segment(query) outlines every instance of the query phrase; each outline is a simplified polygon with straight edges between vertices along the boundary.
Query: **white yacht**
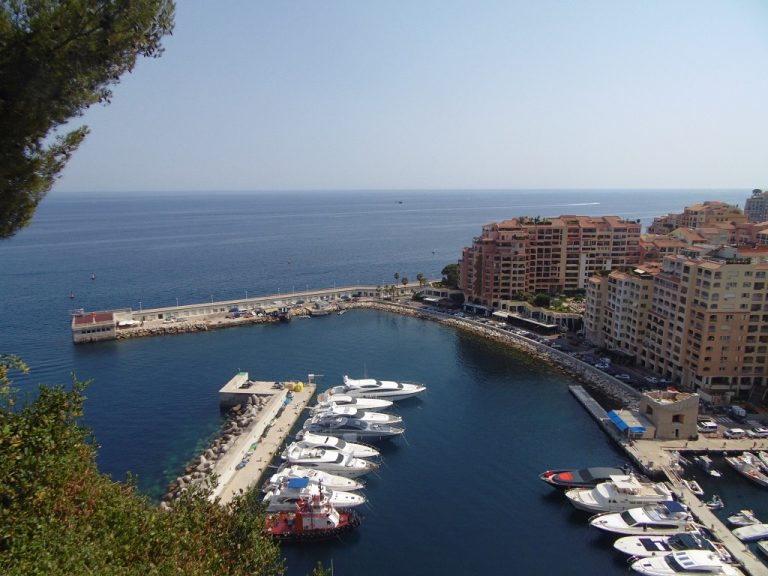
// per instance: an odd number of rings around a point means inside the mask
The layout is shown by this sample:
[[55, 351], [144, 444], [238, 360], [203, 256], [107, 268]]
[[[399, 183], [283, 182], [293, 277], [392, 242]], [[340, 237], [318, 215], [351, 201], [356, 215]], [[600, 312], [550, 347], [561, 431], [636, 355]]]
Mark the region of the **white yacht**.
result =
[[631, 568], [638, 573], [650, 576], [692, 576], [696, 575], [723, 576], [743, 576], [743, 572], [737, 568], [723, 561], [716, 553], [703, 550], [687, 550], [673, 552], [664, 556], [657, 556], [639, 559], [631, 564]]
[[289, 480], [282, 484], [267, 491], [263, 499], [266, 505], [266, 512], [287, 511], [295, 511], [300, 501], [308, 502], [312, 500], [338, 508], [345, 508], [358, 506], [367, 502], [364, 496], [352, 492], [336, 491], [317, 484], [311, 484], [307, 478], [299, 478]]
[[614, 544], [615, 549], [632, 557], [641, 558], [656, 556], [664, 556], [676, 551], [691, 550], [706, 550], [716, 553], [724, 562], [732, 562], [732, 557], [722, 544], [711, 541], [698, 531], [683, 532], [672, 535], [627, 536], [617, 539]]
[[756, 523], [734, 529], [733, 534], [737, 536], [741, 540], [745, 542], [760, 540], [768, 538], [768, 524], [760, 523]]
[[311, 408], [313, 410], [321, 410], [331, 405], [344, 406], [348, 406], [367, 411], [381, 411], [391, 407], [394, 403], [389, 400], [377, 398], [368, 398], [360, 396], [355, 397], [348, 394], [333, 394], [323, 393], [318, 395], [316, 406]]
[[334, 490], [347, 491], [361, 490], [364, 486], [364, 483], [358, 479], [351, 478], [333, 474], [322, 470], [304, 467], [296, 465], [289, 465], [283, 464], [264, 484], [262, 490], [267, 492], [271, 487], [278, 486], [288, 480], [295, 478], [305, 478], [314, 484], [322, 484], [323, 487]]
[[685, 530], [686, 526], [693, 521], [693, 517], [685, 506], [676, 501], [666, 501], [657, 504], [634, 508], [621, 512], [610, 512], [599, 514], [590, 519], [590, 525], [599, 529], [609, 532], [626, 535], [636, 535], [640, 534], [653, 535], [671, 535]]
[[733, 525], [738, 527], [743, 526], [760, 523], [759, 519], [755, 516], [754, 512], [750, 509], [743, 509], [739, 511], [739, 512], [728, 517], [728, 522]]
[[343, 453], [339, 451], [325, 448], [304, 448], [296, 446], [286, 452], [286, 461], [292, 465], [299, 465], [303, 467], [322, 470], [350, 478], [354, 478], [370, 472], [378, 468], [378, 464]]
[[394, 401], [412, 397], [426, 390], [426, 386], [415, 383], [401, 383], [393, 381], [382, 381], [368, 378], [364, 379], [353, 379], [345, 375], [343, 379], [343, 385], [334, 387], [329, 390], [333, 394], [347, 394], [353, 396], [360, 396], [372, 398], [381, 398]]
[[754, 455], [748, 452], [746, 452], [740, 456], [725, 457], [725, 461], [741, 474], [761, 486], [768, 487], [768, 475], [764, 474], [761, 469], [761, 461]]
[[298, 446], [305, 448], [319, 447], [333, 449], [350, 455], [357, 458], [375, 458], [379, 456], [380, 452], [372, 446], [368, 446], [363, 444], [348, 442], [334, 436], [320, 435], [305, 431], [300, 431], [297, 435], [297, 440], [288, 446], [280, 456], [285, 460], [288, 449], [294, 446]]
[[634, 475], [615, 475], [609, 481], [598, 484], [594, 489], [574, 489], [566, 492], [566, 496], [576, 508], [591, 512], [619, 512], [646, 505], [672, 500], [672, 493], [669, 487], [663, 483], [642, 483]]
[[348, 441], [365, 441], [370, 442], [384, 440], [398, 436], [404, 433], [404, 428], [387, 424], [372, 423], [352, 418], [339, 416], [326, 418], [310, 418], [302, 425], [305, 431], [317, 434], [335, 436]]
[[402, 422], [401, 416], [380, 412], [363, 411], [357, 408], [349, 406], [342, 406], [332, 405], [322, 410], [316, 410], [314, 414], [314, 418], [339, 417], [345, 417], [373, 423], [394, 425]]

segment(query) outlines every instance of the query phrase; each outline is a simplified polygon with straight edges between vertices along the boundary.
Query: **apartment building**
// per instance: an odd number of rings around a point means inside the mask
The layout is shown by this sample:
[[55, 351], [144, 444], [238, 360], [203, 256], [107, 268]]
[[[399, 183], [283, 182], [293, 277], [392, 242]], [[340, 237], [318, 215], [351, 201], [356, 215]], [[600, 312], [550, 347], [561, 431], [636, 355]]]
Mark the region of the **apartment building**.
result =
[[639, 244], [640, 222], [623, 220], [615, 216], [596, 217], [564, 215], [556, 218], [516, 218], [484, 226], [481, 235], [473, 240], [472, 246], [464, 248], [460, 262], [460, 285], [468, 301], [495, 307], [503, 300], [514, 300], [519, 294], [544, 292], [553, 293], [585, 288], [591, 276], [600, 271], [637, 264], [640, 256]]
[[655, 234], [668, 234], [679, 228], [687, 228], [691, 229], [708, 228], [712, 229], [724, 224], [737, 224], [747, 222], [747, 217], [737, 206], [718, 201], [705, 201], [705, 202], [686, 207], [682, 213], [673, 213], [655, 218], [648, 229], [648, 233]]
[[732, 247], [702, 247], [687, 248], [674, 255], [665, 257], [658, 272], [653, 273], [651, 285], [640, 275], [636, 277], [613, 273], [605, 280], [593, 280], [587, 293], [585, 319], [586, 335], [593, 343], [635, 354], [637, 363], [699, 394], [706, 400], [725, 402], [736, 396], [745, 396], [756, 387], [768, 386], [768, 277], [768, 264], [764, 254], [753, 249], [742, 250]]
[[750, 222], [763, 222], [768, 221], [768, 191], [763, 191], [759, 189], [755, 189], [752, 193], [752, 196], [745, 201], [745, 205], [744, 212]]

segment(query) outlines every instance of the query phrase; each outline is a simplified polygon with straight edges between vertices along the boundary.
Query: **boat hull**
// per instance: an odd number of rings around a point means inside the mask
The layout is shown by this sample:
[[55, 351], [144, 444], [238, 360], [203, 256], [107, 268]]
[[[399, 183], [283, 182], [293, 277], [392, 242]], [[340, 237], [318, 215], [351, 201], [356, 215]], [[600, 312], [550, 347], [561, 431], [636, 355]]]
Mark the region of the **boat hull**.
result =
[[305, 542], [327, 540], [353, 531], [360, 526], [360, 516], [352, 510], [340, 512], [341, 520], [337, 526], [298, 531], [291, 523], [295, 521], [295, 514], [291, 512], [284, 512], [268, 515], [265, 534], [276, 541], [285, 542]]

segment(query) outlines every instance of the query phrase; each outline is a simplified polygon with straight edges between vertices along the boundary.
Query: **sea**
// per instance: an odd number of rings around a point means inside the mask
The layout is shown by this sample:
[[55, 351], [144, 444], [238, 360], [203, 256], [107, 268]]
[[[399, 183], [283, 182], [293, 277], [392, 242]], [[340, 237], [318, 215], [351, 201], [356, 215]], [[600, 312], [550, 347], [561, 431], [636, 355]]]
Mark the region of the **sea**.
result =
[[[611, 541], [587, 526], [587, 518], [536, 476], [545, 469], [623, 464], [625, 459], [568, 391], [570, 378], [517, 352], [427, 321], [361, 309], [325, 317], [199, 333], [74, 346], [69, 331], [70, 310], [137, 309], [272, 294], [286, 295], [307, 289], [364, 283], [376, 285], [395, 282], [395, 276], [439, 278], [444, 265], [456, 262], [484, 224], [518, 216], [616, 215], [649, 224], [652, 218], [709, 199], [742, 205], [750, 190], [438, 190], [422, 191], [174, 193], [51, 193], [41, 204], [31, 226], [0, 245], [0, 352], [20, 355], [32, 369], [15, 381], [31, 398], [38, 384], [68, 384], [72, 377], [90, 381], [84, 423], [95, 432], [100, 470], [119, 480], [135, 474], [140, 491], [156, 501], [190, 459], [214, 437], [222, 423], [216, 391], [239, 370], [261, 380], [300, 380], [317, 373], [320, 390], [339, 383], [343, 375], [424, 382], [428, 394], [397, 407], [408, 429], [404, 437], [384, 445], [382, 468], [367, 481], [363, 523], [359, 531], [340, 540], [306, 546], [283, 547], [289, 575], [308, 575], [317, 561], [333, 566], [334, 574], [402, 575], [531, 574], [626, 574], [626, 559], [611, 549]], [[717, 490], [727, 503], [723, 515], [749, 505], [768, 519], [764, 495], [725, 469], [723, 479], [699, 478], [709, 492]]]

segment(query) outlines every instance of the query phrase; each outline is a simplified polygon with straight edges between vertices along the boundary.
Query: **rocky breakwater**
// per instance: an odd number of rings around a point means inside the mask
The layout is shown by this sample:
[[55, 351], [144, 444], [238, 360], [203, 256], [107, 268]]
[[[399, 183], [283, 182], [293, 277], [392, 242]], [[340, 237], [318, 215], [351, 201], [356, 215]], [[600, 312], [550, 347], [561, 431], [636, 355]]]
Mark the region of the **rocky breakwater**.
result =
[[183, 474], [170, 483], [162, 499], [160, 506], [165, 509], [170, 508], [173, 502], [179, 498], [185, 490], [195, 487], [211, 490], [214, 486], [214, 476], [218, 464], [227, 456], [244, 434], [248, 433], [259, 420], [266, 404], [270, 402], [268, 398], [253, 394], [248, 397], [246, 402], [237, 405], [228, 411], [226, 421], [217, 437], [211, 441], [204, 451], [196, 457], [186, 466]]
[[116, 334], [116, 339], [125, 339], [151, 336], [190, 333], [250, 324], [275, 323], [279, 321], [277, 317], [267, 316], [261, 316], [234, 318], [227, 318], [223, 317], [194, 321], [167, 323], [147, 322], [137, 327], [119, 329]]

